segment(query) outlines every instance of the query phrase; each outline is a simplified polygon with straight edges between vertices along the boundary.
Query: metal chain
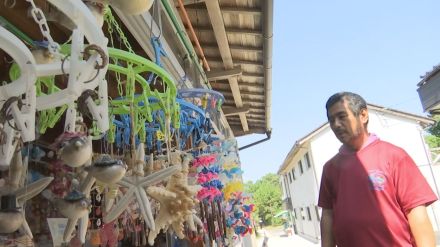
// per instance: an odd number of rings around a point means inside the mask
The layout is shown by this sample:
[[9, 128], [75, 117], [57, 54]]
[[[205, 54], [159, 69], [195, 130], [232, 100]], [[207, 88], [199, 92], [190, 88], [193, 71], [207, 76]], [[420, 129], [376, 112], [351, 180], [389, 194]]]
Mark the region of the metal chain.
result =
[[4, 6], [11, 9], [15, 7], [16, 3], [16, 0], [4, 0]]
[[[122, 41], [124, 45], [128, 50], [130, 53], [134, 53], [134, 52], [123, 31], [113, 16], [111, 11], [110, 8], [107, 8], [105, 14], [105, 20], [107, 21], [108, 25], [109, 26], [111, 26], [115, 28], [117, 33]], [[109, 27], [109, 31], [111, 30], [113, 30]]]
[[114, 46], [113, 35], [113, 28], [111, 24], [111, 19], [110, 21], [112, 14], [111, 16], [111, 11], [109, 7], [107, 6], [104, 11], [105, 11], [104, 15], [104, 19], [107, 23], [107, 29], [110, 39], [110, 43], [113, 48]]
[[48, 25], [44, 14], [42, 10], [36, 6], [33, 0], [25, 0], [28, 2], [32, 5], [31, 13], [34, 20], [39, 26], [41, 32], [43, 36], [49, 43], [48, 47], [48, 51], [52, 54], [57, 54], [60, 48], [58, 43], [55, 42], [50, 34], [50, 30]]

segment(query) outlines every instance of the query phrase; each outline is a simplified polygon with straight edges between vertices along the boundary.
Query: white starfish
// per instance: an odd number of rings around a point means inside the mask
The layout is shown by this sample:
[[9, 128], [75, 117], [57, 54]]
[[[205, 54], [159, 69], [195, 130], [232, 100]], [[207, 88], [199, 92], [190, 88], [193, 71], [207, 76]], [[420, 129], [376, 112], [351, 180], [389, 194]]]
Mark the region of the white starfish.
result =
[[[86, 235], [89, 218], [89, 208], [90, 204], [87, 204], [91, 189], [96, 180], [91, 174], [87, 174], [85, 178], [81, 183], [80, 188], [80, 192], [84, 195], [87, 200], [77, 201], [74, 205], [70, 205], [72, 209], [66, 210], [67, 212], [64, 216], [68, 217], [68, 221], [64, 232], [63, 239], [64, 242], [69, 242], [72, 237], [72, 233], [78, 222], [78, 230], [79, 238], [82, 244], [84, 244]], [[77, 213], [71, 213], [75, 211]]]
[[131, 176], [123, 178], [118, 184], [128, 189], [112, 210], [104, 217], [103, 221], [106, 223], [113, 221], [126, 209], [128, 204], [133, 200], [136, 199], [139, 205], [141, 213], [147, 225], [151, 230], [155, 229], [154, 219], [151, 210], [151, 206], [146, 193], [145, 188], [155, 184], [177, 172], [181, 169], [181, 166], [172, 166], [151, 174], [145, 176], [143, 171], [145, 163], [144, 158], [145, 156], [143, 143], [140, 143], [136, 152], [136, 163], [131, 172]]
[[26, 201], [31, 199], [35, 196], [39, 194], [44, 188], [48, 186], [53, 179], [53, 177], [46, 177], [38, 180], [38, 181], [28, 184], [24, 184], [27, 168], [28, 156], [25, 156], [24, 163], [22, 157], [21, 152], [16, 152], [13, 157], [11, 161], [9, 172], [9, 177], [6, 185], [0, 189], [0, 195], [13, 194], [16, 196], [18, 206], [22, 208], [21, 213], [22, 213], [23, 221], [20, 228], [27, 235], [32, 239], [33, 235], [25, 217], [25, 212], [24, 205]]

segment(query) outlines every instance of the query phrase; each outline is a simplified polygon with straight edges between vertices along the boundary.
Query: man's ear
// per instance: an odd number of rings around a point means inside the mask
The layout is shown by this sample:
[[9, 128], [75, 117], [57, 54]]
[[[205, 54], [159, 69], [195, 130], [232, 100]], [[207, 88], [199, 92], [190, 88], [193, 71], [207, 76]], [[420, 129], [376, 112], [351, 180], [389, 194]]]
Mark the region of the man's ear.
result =
[[362, 124], [364, 124], [368, 123], [369, 118], [369, 114], [367, 109], [365, 108], [363, 109], [361, 109], [359, 116], [360, 119]]

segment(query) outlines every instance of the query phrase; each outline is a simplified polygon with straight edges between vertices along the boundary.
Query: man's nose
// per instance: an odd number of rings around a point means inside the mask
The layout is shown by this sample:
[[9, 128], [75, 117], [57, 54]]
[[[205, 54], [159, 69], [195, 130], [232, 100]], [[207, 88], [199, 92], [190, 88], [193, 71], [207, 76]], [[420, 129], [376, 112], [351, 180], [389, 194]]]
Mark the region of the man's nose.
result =
[[337, 118], [336, 117], [333, 121], [332, 125], [334, 126], [332, 127], [337, 127], [341, 126], [341, 121]]

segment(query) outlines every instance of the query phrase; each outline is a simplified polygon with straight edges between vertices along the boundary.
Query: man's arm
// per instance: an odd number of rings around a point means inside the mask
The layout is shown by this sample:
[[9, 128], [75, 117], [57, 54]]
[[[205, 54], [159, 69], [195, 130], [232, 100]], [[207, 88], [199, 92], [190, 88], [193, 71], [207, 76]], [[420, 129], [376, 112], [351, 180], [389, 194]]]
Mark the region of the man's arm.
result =
[[433, 229], [429, 218], [426, 210], [426, 206], [422, 205], [411, 209], [407, 215], [408, 220], [412, 234], [415, 240], [418, 247], [435, 247], [436, 245], [435, 237]]
[[336, 247], [333, 234], [333, 226], [332, 228], [333, 222], [333, 210], [331, 209], [324, 209], [323, 207], [321, 220], [320, 224], [321, 228], [321, 246], [324, 247]]

